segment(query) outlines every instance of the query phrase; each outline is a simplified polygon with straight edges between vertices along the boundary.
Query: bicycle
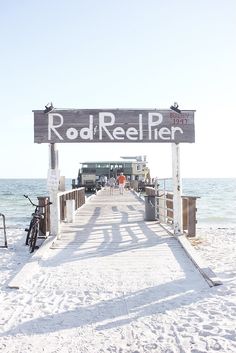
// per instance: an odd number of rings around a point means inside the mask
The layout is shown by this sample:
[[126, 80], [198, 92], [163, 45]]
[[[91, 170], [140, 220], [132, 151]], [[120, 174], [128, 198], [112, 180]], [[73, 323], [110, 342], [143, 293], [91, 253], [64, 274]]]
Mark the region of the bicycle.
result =
[[49, 202], [44, 205], [40, 205], [34, 204], [28, 195], [22, 195], [26, 198], [27, 198], [35, 209], [34, 213], [32, 213], [32, 218], [29, 225], [29, 227], [24, 230], [27, 231], [25, 245], [28, 245], [30, 253], [34, 252], [34, 251], [36, 247], [36, 243], [40, 230], [40, 220], [44, 218], [44, 214], [41, 210], [46, 206], [48, 206], [52, 204], [52, 202]]

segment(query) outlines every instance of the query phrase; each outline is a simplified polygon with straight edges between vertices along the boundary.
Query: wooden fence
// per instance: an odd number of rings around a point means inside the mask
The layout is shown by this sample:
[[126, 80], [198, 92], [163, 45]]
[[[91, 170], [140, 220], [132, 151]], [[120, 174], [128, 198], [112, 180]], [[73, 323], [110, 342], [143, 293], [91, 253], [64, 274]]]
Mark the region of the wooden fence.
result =
[[[196, 236], [196, 226], [197, 220], [196, 215], [197, 211], [196, 204], [196, 200], [200, 197], [192, 196], [182, 196], [182, 213], [183, 231], [185, 231], [188, 237], [192, 237]], [[169, 192], [165, 192], [165, 196], [163, 191], [162, 193], [162, 190], [158, 190], [158, 194], [159, 195], [155, 195], [155, 189], [150, 187], [145, 187], [145, 191], [147, 195], [157, 196], [158, 199], [162, 199], [162, 198], [164, 194], [165, 198], [165, 202], [164, 209], [165, 207], [166, 220], [164, 220], [168, 223], [172, 223], [173, 219], [173, 193]], [[160, 211], [162, 210], [158, 210], [158, 204], [157, 207], [157, 214], [163, 213]]]
[[[59, 216], [61, 221], [65, 220], [67, 215], [66, 202], [68, 200], [74, 200], [75, 210], [75, 211], [85, 203], [85, 189], [83, 188], [78, 188], [72, 190], [61, 192], [58, 193], [58, 198], [60, 214]], [[49, 201], [49, 197], [47, 196], [45, 197], [38, 197], [39, 205], [42, 206], [44, 217], [41, 221], [40, 226], [40, 230], [43, 236], [47, 237], [50, 231], [50, 206], [45, 206], [48, 202]]]
[[82, 206], [85, 202], [85, 188], [78, 188], [72, 190], [59, 193], [59, 197], [60, 213], [60, 221], [62, 221], [66, 219], [67, 212], [66, 205], [66, 201], [69, 200], [75, 200], [75, 210], [76, 210]]

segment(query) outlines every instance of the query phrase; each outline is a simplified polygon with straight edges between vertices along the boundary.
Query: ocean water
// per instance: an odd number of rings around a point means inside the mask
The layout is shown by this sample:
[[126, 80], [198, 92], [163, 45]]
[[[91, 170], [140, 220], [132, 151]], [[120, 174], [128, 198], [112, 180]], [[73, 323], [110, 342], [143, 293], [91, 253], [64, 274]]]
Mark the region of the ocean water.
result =
[[[34, 208], [23, 195], [27, 194], [36, 205], [38, 203], [37, 196], [48, 196], [47, 183], [47, 179], [0, 179], [0, 213], [4, 214], [7, 228], [12, 228], [23, 229], [30, 223], [31, 215], [34, 210]], [[66, 190], [71, 189], [71, 180], [66, 180]], [[2, 217], [0, 217], [0, 228], [2, 225]]]
[[[199, 197], [197, 200], [197, 227], [231, 228], [236, 226], [236, 178], [225, 179], [201, 178], [199, 179], [182, 179], [183, 189], [183, 195], [190, 196], [195, 196]], [[28, 200], [23, 197], [23, 193], [29, 195], [32, 200], [37, 204], [37, 196], [47, 196], [48, 194], [46, 179], [0, 179], [0, 213], [5, 215], [7, 228], [25, 229], [29, 222], [34, 208], [29, 204]], [[168, 191], [172, 190], [171, 180], [165, 180], [165, 186]], [[71, 189], [71, 179], [66, 180], [66, 190]], [[164, 180], [159, 180], [160, 188], [163, 188]], [[0, 218], [0, 227], [2, 226], [1, 217]]]
[[[182, 194], [185, 196], [197, 196], [197, 227], [231, 228], [236, 226], [236, 178], [187, 178], [182, 180]], [[160, 188], [163, 188], [164, 184], [165, 184], [166, 189], [170, 191], [173, 190], [172, 185], [172, 180], [159, 180]]]

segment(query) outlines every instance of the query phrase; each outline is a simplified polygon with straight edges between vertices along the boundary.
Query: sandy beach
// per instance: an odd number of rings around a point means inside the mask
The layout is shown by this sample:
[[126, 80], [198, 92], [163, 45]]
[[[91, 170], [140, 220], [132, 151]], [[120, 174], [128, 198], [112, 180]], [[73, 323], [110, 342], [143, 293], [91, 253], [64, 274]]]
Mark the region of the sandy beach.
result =
[[[118, 281], [114, 274], [114, 258], [107, 256], [105, 263], [98, 264], [95, 259], [84, 260], [83, 266], [78, 262], [76, 276], [71, 277], [72, 266], [67, 257], [60, 257], [60, 263], [69, 262], [59, 272], [58, 257], [49, 251], [45, 251], [37, 269], [30, 280], [26, 280], [19, 289], [8, 289], [9, 282], [25, 263], [31, 260], [31, 256], [23, 245], [25, 236], [24, 232], [8, 232], [9, 249], [0, 249], [1, 265], [1, 305], [0, 328], [0, 350], [7, 353], [38, 352], [52, 353], [57, 352], [114, 352], [125, 353], [160, 352], [173, 353], [236, 352], [235, 322], [236, 308], [236, 282], [235, 239], [236, 229], [231, 229], [198, 229], [197, 236], [192, 242], [196, 250], [222, 280], [223, 285], [211, 288], [203, 281], [192, 282], [190, 277], [185, 283], [182, 279], [173, 278], [166, 279], [165, 269], [158, 269], [159, 283], [158, 290], [154, 285], [156, 273], [146, 273], [146, 279], [134, 277], [135, 271], [131, 275], [127, 272], [127, 279]], [[149, 280], [150, 288], [141, 288], [147, 281]], [[59, 253], [61, 249], [54, 249]], [[113, 260], [113, 271], [111, 264]], [[107, 264], [110, 268], [106, 269]]]

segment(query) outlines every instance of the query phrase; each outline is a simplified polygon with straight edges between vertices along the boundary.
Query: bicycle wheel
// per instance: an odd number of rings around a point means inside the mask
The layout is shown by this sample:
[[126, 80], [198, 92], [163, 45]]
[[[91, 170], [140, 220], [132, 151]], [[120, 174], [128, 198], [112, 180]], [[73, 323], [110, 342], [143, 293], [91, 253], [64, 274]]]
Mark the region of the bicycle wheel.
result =
[[30, 253], [34, 252], [35, 248], [38, 235], [39, 231], [39, 223], [37, 222], [32, 225], [31, 233], [29, 241], [29, 249]]
[[32, 228], [33, 224], [33, 219], [31, 219], [30, 224], [28, 229], [25, 229], [25, 231], [27, 231], [26, 239], [25, 244], [25, 245], [29, 245], [29, 241]]

